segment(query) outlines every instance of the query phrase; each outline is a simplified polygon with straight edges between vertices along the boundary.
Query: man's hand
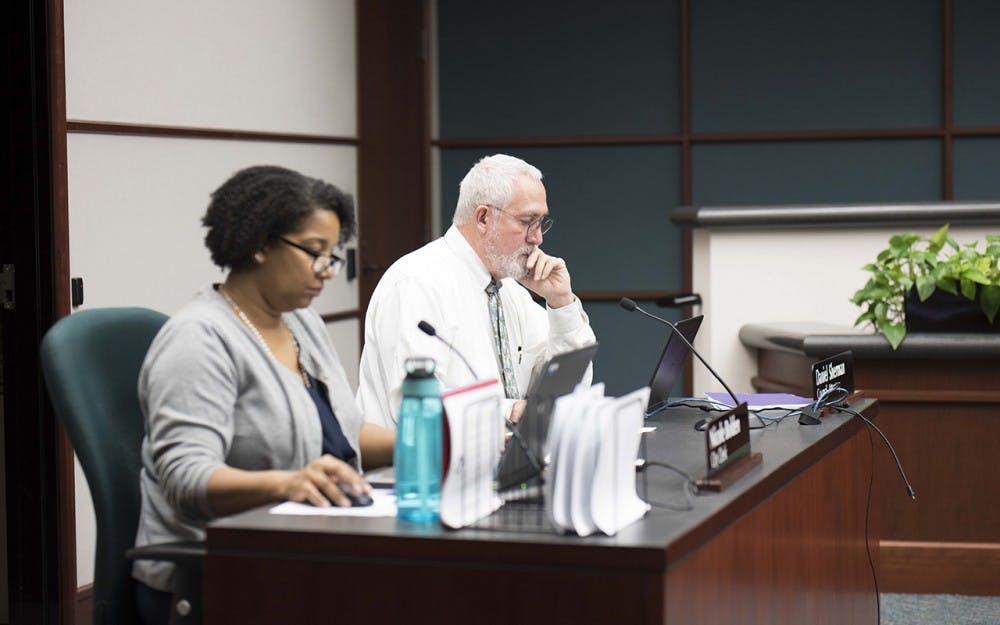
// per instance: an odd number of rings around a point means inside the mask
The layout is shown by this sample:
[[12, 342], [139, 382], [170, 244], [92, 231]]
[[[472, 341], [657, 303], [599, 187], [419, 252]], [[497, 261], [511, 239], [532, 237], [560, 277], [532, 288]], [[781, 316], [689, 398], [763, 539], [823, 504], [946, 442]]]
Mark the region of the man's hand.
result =
[[510, 415], [508, 421], [513, 424], [518, 423], [524, 411], [526, 404], [526, 400], [516, 400], [512, 406]]
[[504, 433], [503, 446], [501, 449], [501, 453], [503, 452], [513, 435], [513, 429], [520, 420], [526, 407], [526, 400], [516, 400], [512, 406], [510, 414], [506, 422], [507, 429]]
[[525, 287], [543, 297], [550, 308], [560, 308], [573, 302], [575, 298], [572, 292], [570, 276], [564, 260], [560, 258], [547, 255], [538, 247], [526, 259], [527, 274], [518, 280]]

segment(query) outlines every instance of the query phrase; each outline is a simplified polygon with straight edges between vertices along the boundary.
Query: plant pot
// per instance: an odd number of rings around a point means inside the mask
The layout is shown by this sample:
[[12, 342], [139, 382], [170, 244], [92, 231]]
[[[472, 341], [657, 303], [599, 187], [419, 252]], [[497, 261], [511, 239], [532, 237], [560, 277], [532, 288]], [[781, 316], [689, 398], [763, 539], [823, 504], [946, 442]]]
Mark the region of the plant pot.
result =
[[[904, 297], [904, 306], [905, 324], [908, 332], [969, 333], [986, 333], [1000, 331], [1000, 324], [996, 323], [991, 324], [982, 311], [979, 302], [970, 300], [961, 295], [956, 295], [939, 289], [935, 290], [927, 300], [921, 302], [915, 289], [911, 289]], [[1000, 320], [999, 314], [995, 321]]]

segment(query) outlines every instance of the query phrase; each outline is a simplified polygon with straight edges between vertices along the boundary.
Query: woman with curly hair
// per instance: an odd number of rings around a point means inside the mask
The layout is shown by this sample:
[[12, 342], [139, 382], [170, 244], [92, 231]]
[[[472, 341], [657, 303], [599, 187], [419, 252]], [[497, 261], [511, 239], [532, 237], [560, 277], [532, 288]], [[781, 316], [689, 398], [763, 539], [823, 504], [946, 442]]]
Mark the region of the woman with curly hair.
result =
[[[214, 192], [202, 224], [209, 228], [205, 241], [214, 262], [229, 272], [224, 282], [204, 289], [164, 325], [151, 345], [139, 377], [139, 395], [146, 422], [141, 475], [142, 506], [136, 544], [203, 540], [207, 520], [273, 502], [291, 500], [322, 506], [352, 504], [347, 495], [364, 496], [371, 490], [358, 471], [391, 463], [395, 433], [363, 420], [324, 324], [310, 304], [344, 263], [334, 251], [353, 236], [356, 225], [352, 198], [330, 184], [279, 166], [256, 166], [238, 172]], [[168, 622], [173, 564], [141, 560], [134, 564], [139, 612], [146, 623]]]

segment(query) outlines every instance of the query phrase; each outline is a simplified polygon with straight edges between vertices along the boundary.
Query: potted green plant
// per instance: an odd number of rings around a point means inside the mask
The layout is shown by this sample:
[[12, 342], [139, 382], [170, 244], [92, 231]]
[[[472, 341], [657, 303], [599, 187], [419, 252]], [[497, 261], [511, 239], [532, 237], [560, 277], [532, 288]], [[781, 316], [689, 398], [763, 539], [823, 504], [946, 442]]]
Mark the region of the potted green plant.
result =
[[[914, 329], [913, 320], [906, 318], [917, 316], [914, 311], [940, 300], [955, 311], [964, 306], [972, 308], [972, 317], [982, 328], [970, 327], [968, 312], [948, 312], [931, 318], [942, 322], [925, 322], [919, 329], [946, 331], [954, 330], [973, 331], [984, 328], [996, 329], [994, 322], [1000, 309], [1000, 235], [986, 235], [984, 251], [979, 250], [979, 241], [961, 245], [948, 235], [949, 224], [945, 224], [929, 237], [910, 233], [891, 236], [888, 247], [879, 253], [875, 262], [865, 265], [864, 269], [872, 274], [866, 285], [855, 293], [851, 301], [864, 309], [855, 322], [855, 326], [870, 325], [886, 337], [893, 349], [897, 348], [905, 336], [908, 328]], [[954, 313], [963, 321], [949, 324], [946, 320]]]

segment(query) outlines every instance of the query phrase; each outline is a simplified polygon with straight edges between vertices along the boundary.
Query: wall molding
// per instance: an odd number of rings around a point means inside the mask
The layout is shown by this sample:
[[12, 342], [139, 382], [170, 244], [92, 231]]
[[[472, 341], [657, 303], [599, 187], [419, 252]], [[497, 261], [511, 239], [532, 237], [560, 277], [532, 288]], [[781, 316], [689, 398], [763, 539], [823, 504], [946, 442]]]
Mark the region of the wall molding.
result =
[[[672, 134], [604, 135], [523, 137], [471, 138], [458, 138], [438, 139], [431, 142], [434, 146], [442, 148], [509, 147], [548, 147], [571, 146], [586, 147], [608, 145], [641, 145], [650, 144], [671, 145], [676, 144], [760, 142], [855, 140], [942, 138], [948, 134], [949, 129], [932, 127], [907, 129], [867, 129], [776, 131], [695, 133], [688, 131]], [[955, 129], [952, 134], [967, 136], [1000, 136], [1000, 127], [983, 127], [979, 128]]]
[[362, 311], [359, 309], [351, 309], [353, 310], [348, 310], [331, 313], [325, 313], [320, 315], [323, 321], [327, 324], [346, 320], [359, 319], [362, 317]]
[[430, 145], [441, 148], [514, 147], [544, 147], [655, 144], [680, 144], [683, 140], [683, 136], [679, 134], [652, 134], [648, 135], [608, 135], [574, 136], [520, 137], [468, 138], [434, 139]]
[[357, 146], [360, 142], [357, 137], [292, 133], [199, 127], [141, 124], [86, 120], [66, 120], [66, 130], [71, 133], [125, 135], [159, 137], [171, 137], [201, 139], [211, 139], [292, 143], [302, 143]]
[[879, 568], [880, 590], [885, 592], [920, 593], [950, 593], [968, 595], [998, 595], [996, 581], [1000, 576], [1000, 543], [955, 543], [882, 540], [879, 544]]
[[1000, 203], [995, 201], [959, 201], [877, 204], [867, 203], [845, 204], [734, 206], [719, 206], [713, 207], [685, 205], [672, 209], [670, 220], [677, 225], [698, 228], [751, 227], [770, 229], [776, 227], [858, 228], [863, 227], [913, 227], [919, 225], [939, 226], [947, 222], [953, 226], [995, 224], [1000, 222]]
[[680, 292], [655, 290], [630, 290], [612, 291], [595, 290], [591, 291], [574, 291], [575, 295], [583, 302], [592, 302], [611, 301], [616, 302], [625, 297], [638, 301], [652, 300], [656, 300], [680, 294]]
[[76, 593], [73, 612], [75, 625], [85, 625], [93, 622], [93, 599], [94, 589], [93, 584], [88, 584], [77, 588]]

